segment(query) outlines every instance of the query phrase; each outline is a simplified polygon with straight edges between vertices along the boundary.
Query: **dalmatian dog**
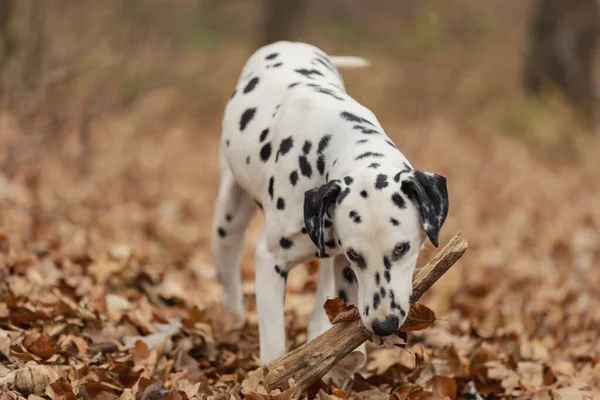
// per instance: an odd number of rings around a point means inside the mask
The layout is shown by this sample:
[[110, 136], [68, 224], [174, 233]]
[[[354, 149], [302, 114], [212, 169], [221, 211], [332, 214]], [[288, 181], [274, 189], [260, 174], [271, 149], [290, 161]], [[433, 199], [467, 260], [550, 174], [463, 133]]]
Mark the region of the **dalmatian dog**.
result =
[[415, 170], [387, 135], [374, 114], [347, 94], [337, 67], [355, 67], [364, 64], [360, 58], [329, 57], [313, 45], [294, 42], [278, 42], [260, 48], [248, 60], [223, 115], [220, 159], [220, 186], [214, 212], [212, 250], [223, 289], [223, 302], [227, 312], [242, 316], [244, 311], [239, 260], [246, 228], [257, 207], [264, 212], [264, 225], [255, 249], [256, 278], [256, 301], [259, 324], [260, 361], [266, 363], [285, 354], [284, 300], [288, 273], [294, 266], [317, 258], [321, 260], [315, 305], [309, 321], [308, 337], [312, 339], [330, 327], [322, 306], [327, 298], [337, 296], [358, 307], [363, 325], [379, 338], [394, 334], [407, 317], [412, 289], [412, 278], [418, 255], [427, 237], [437, 248], [440, 229], [448, 213], [448, 198], [445, 178], [437, 174]]

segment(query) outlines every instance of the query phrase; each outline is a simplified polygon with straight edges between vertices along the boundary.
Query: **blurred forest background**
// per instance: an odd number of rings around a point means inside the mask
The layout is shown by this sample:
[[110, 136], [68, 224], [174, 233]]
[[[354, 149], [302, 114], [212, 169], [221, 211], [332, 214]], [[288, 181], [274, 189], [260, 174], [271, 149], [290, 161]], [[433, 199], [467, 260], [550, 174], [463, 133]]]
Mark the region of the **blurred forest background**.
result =
[[[388, 394], [405, 384], [430, 389], [432, 375], [452, 377], [457, 393], [487, 396], [534, 394], [540, 398], [590, 398], [600, 387], [600, 267], [600, 141], [594, 76], [598, 76], [597, 47], [599, 12], [596, 0], [388, 0], [372, 1], [344, 0], [101, 0], [0, 0], [0, 262], [0, 324], [10, 346], [0, 348], [7, 363], [0, 375], [23, 367], [25, 360], [66, 368], [70, 364], [59, 354], [66, 337], [82, 338], [87, 345], [155, 332], [151, 324], [188, 311], [214, 331], [213, 347], [205, 336], [198, 345], [187, 325], [169, 353], [158, 353], [152, 370], [136, 364], [157, 349], [135, 354], [136, 372], [186, 392], [188, 396], [234, 390], [248, 369], [256, 365], [256, 321], [253, 294], [253, 244], [260, 228], [260, 216], [253, 222], [243, 263], [249, 321], [242, 336], [219, 336], [224, 324], [212, 305], [219, 302], [220, 290], [208, 248], [213, 204], [218, 186], [218, 146], [222, 113], [247, 58], [262, 44], [282, 39], [306, 41], [330, 54], [363, 56], [372, 63], [367, 69], [342, 71], [348, 92], [376, 114], [387, 132], [415, 167], [447, 176], [451, 205], [441, 242], [460, 230], [471, 245], [467, 254], [423, 300], [441, 319], [431, 328], [414, 335], [413, 341], [426, 350], [372, 358], [367, 369], [381, 378], [346, 391], [379, 390]], [[303, 266], [291, 272], [287, 300], [291, 347], [303, 342], [315, 278], [315, 267]], [[88, 374], [63, 378], [75, 393], [109, 392], [121, 397], [132, 385], [114, 377], [110, 391], [92, 385]], [[67, 297], [102, 320], [104, 328], [62, 321]], [[194, 374], [177, 363], [166, 368], [159, 360], [179, 360], [180, 353], [195, 361]], [[41, 338], [55, 351], [41, 355], [30, 347]], [[88, 353], [79, 351], [78, 360], [89, 367]], [[423, 252], [423, 261], [436, 253], [430, 244]], [[200, 388], [181, 387], [201, 380]], [[214, 368], [210, 376], [197, 366]], [[98, 366], [110, 372], [115, 363]]]

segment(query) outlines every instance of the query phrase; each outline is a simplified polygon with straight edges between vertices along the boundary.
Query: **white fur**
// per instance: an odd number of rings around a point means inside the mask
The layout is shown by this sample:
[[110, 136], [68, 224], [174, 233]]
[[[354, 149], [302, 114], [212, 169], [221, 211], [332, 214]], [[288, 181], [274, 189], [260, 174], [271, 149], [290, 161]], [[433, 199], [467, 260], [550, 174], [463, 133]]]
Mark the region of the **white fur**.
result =
[[[403, 322], [404, 318], [391, 305], [390, 295], [383, 297], [376, 311], [372, 306], [374, 294], [383, 286], [388, 294], [393, 289], [396, 303], [408, 312], [412, 276], [418, 252], [422, 246], [425, 236], [420, 220], [418, 207], [405, 196], [406, 208], [395, 207], [390, 197], [392, 192], [400, 192], [400, 183], [394, 182], [393, 177], [411, 165], [401, 152], [388, 143], [389, 139], [373, 113], [345, 93], [343, 81], [336, 69], [328, 69], [314, 58], [329, 59], [316, 47], [302, 43], [278, 42], [260, 49], [252, 55], [243, 69], [234, 95], [226, 107], [222, 125], [221, 158], [221, 184], [214, 214], [212, 249], [224, 289], [223, 301], [228, 312], [243, 316], [239, 260], [245, 229], [256, 207], [255, 200], [264, 206], [265, 223], [256, 250], [256, 299], [258, 312], [261, 362], [266, 363], [286, 353], [284, 318], [285, 279], [276, 271], [275, 266], [284, 274], [296, 265], [315, 258], [316, 246], [302, 230], [304, 226], [303, 209], [305, 192], [332, 180], [351, 176], [354, 182], [349, 185], [342, 182], [342, 188], [350, 187], [351, 191], [342, 204], [332, 209], [333, 229], [328, 230], [328, 239], [340, 240], [344, 248], [326, 249], [331, 257], [322, 260], [315, 308], [310, 318], [309, 340], [330, 327], [322, 307], [324, 300], [344, 290], [350, 303], [357, 304], [364, 325], [370, 329], [374, 317], [382, 319], [393, 313]], [[398, 242], [410, 242], [410, 251], [398, 261], [392, 262], [391, 281], [386, 283], [383, 256], [391, 253]], [[341, 118], [341, 112], [348, 112], [368, 120], [372, 125], [362, 123], [380, 134], [365, 134], [353, 127], [358, 123]], [[312, 170], [310, 178], [301, 174], [300, 163], [304, 144], [308, 139], [312, 144], [307, 158]], [[344, 253], [351, 247], [363, 255], [368, 265], [363, 271], [348, 260]], [[324, 174], [318, 171], [317, 163], [319, 142], [325, 134], [332, 135], [324, 152]], [[338, 58], [334, 60], [339, 66], [354, 67], [367, 65], [363, 58]], [[289, 152], [276, 158], [281, 142], [289, 137], [294, 141]], [[389, 187], [384, 190], [374, 189], [378, 174], [387, 174]], [[345, 268], [351, 265], [359, 285], [350, 283], [342, 276]], [[242, 115], [253, 107], [256, 111], [241, 130]], [[318, 92], [307, 84], [319, 84], [322, 88], [333, 91], [333, 95]], [[270, 156], [263, 162], [261, 155], [267, 142], [271, 144]], [[352, 211], [358, 212], [362, 221], [359, 225], [347, 216]], [[381, 153], [381, 157], [356, 158], [366, 152]], [[259, 81], [251, 91], [243, 92], [255, 77]], [[282, 237], [294, 243], [290, 248], [282, 248]], [[298, 171], [297, 183], [292, 186], [291, 171]], [[305, 76], [298, 69], [319, 71]], [[278, 208], [279, 198], [283, 199], [286, 207], [282, 210]], [[401, 222], [398, 227], [389, 223], [392, 217]], [[270, 130], [261, 143], [260, 136], [266, 128]], [[269, 182], [273, 179], [273, 198], [269, 193]], [[361, 189], [369, 192], [366, 200], [360, 195]], [[379, 272], [381, 283], [377, 286], [374, 278]], [[374, 163], [381, 164], [377, 169], [367, 167]], [[369, 316], [365, 311], [370, 304]]]

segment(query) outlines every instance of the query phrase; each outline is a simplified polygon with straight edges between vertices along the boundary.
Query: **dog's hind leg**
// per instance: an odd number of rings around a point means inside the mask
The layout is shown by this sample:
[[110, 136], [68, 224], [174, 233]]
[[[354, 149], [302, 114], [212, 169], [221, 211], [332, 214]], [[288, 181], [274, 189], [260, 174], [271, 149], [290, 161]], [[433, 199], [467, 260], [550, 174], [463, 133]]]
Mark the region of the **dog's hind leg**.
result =
[[238, 185], [226, 160], [221, 159], [221, 174], [219, 191], [215, 206], [212, 228], [211, 250], [217, 267], [218, 276], [223, 288], [223, 304], [227, 313], [232, 313], [241, 318], [244, 313], [244, 307], [241, 283], [240, 264], [240, 255], [243, 249], [245, 231], [256, 209], [255, 203], [245, 191]]

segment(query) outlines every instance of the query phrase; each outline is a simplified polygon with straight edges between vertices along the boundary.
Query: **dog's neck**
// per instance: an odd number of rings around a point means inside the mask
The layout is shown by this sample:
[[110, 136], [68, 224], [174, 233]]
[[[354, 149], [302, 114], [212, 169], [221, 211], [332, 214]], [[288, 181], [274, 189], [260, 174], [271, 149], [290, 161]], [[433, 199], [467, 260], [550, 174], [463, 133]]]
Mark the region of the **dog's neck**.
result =
[[410, 165], [406, 157], [398, 150], [394, 148], [387, 142], [389, 138], [381, 134], [367, 137], [368, 143], [355, 143], [364, 138], [355, 136], [351, 140], [353, 141], [352, 145], [348, 145], [348, 139], [341, 135], [338, 136], [324, 153], [326, 161], [325, 176], [325, 182], [337, 179], [342, 179], [346, 176], [356, 176], [370, 170], [380, 171], [403, 170]]

